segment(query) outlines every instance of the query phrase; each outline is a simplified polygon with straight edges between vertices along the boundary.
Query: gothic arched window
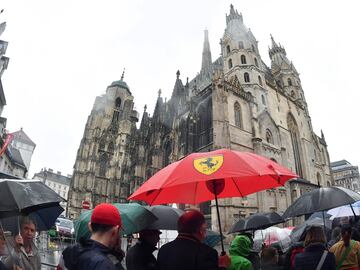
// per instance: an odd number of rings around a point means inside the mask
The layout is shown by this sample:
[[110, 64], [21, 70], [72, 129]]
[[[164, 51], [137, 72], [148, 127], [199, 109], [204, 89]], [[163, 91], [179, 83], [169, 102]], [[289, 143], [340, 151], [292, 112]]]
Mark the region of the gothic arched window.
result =
[[259, 66], [257, 58], [254, 58], [254, 59], [255, 64], [258, 68]]
[[99, 147], [99, 149], [104, 150], [105, 146], [105, 140], [101, 139], [103, 140], [100, 140]]
[[288, 78], [287, 81], [288, 81], [288, 85], [291, 86], [292, 86], [292, 82], [290, 78]]
[[261, 95], [261, 97], [263, 105], [266, 105], [266, 103], [264, 95]]
[[115, 103], [115, 107], [119, 109], [121, 105], [121, 99], [119, 96], [117, 99], [116, 97]]
[[104, 154], [100, 156], [99, 173], [99, 175], [104, 177], [106, 176], [106, 172], [108, 168], [108, 158], [106, 154]]
[[268, 128], [266, 131], [266, 136], [265, 134], [266, 138], [266, 141], [269, 143], [274, 144], [273, 137], [271, 132]]
[[171, 143], [172, 142], [168, 141], [165, 143], [164, 156], [164, 166], [167, 166], [170, 162], [170, 156], [172, 151], [171, 147]]
[[296, 97], [295, 93], [292, 89], [291, 93], [291, 97], [294, 98]]
[[113, 142], [110, 142], [108, 146], [108, 152], [109, 152], [113, 153], [114, 151], [114, 146]]
[[234, 110], [235, 126], [236, 126], [240, 128], [242, 128], [242, 124], [241, 109], [240, 104], [237, 102], [235, 102], [234, 106]]
[[244, 81], [246, 82], [250, 82], [250, 78], [249, 73], [245, 72], [244, 75]]
[[243, 41], [239, 41], [239, 49], [244, 49], [244, 45]]
[[246, 64], [246, 59], [245, 55], [241, 55], [241, 64]]
[[231, 53], [230, 52], [230, 46], [228, 44], [226, 47], [227, 54]]
[[258, 75], [258, 80], [260, 85], [263, 86], [262, 80], [260, 75], [259, 77]]
[[253, 52], [255, 52], [255, 46], [253, 44], [251, 45]]
[[317, 178], [318, 184], [322, 185], [321, 184], [321, 176], [319, 172], [317, 172]]
[[299, 130], [295, 120], [292, 114], [290, 112], [287, 117], [287, 122], [291, 140], [292, 144], [292, 148], [294, 157], [295, 165], [295, 169], [296, 173], [302, 177], [303, 175], [302, 171], [301, 152], [301, 146], [300, 141]]
[[229, 59], [228, 64], [228, 68], [231, 69], [233, 67], [232, 60], [233, 59]]

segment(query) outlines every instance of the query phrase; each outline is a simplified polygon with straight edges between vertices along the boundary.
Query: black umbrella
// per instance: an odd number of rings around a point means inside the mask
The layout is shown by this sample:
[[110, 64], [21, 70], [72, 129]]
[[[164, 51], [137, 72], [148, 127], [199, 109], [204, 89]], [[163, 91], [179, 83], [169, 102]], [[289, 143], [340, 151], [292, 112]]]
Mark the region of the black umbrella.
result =
[[259, 213], [252, 215], [245, 219], [241, 219], [232, 226], [229, 232], [230, 233], [240, 232], [247, 231], [254, 231], [260, 229], [264, 229], [272, 226], [273, 225], [285, 222], [285, 221], [280, 215], [275, 212], [270, 212], [268, 213]]
[[168, 206], [161, 205], [158, 205], [154, 206], [146, 206], [146, 208], [150, 210], [158, 219], [153, 223], [146, 228], [148, 229], [177, 230], [177, 223], [179, 218], [184, 212], [183, 210], [175, 208]]
[[[305, 221], [305, 222], [298, 226], [293, 229], [290, 235], [291, 240], [294, 242], [303, 241], [308, 227], [315, 225], [316, 226], [324, 226], [324, 222], [322, 218], [318, 217], [314, 217], [316, 218], [309, 219]], [[330, 220], [326, 220], [325, 223], [325, 234], [326, 232], [326, 231], [330, 231], [332, 227], [332, 223]]]
[[[56, 220], [60, 214], [65, 210], [58, 204], [58, 205], [40, 209], [29, 214], [28, 213], [28, 217], [32, 219], [35, 222], [37, 231], [46, 231], [50, 229], [54, 225]], [[5, 231], [11, 231], [14, 235], [18, 233], [19, 228], [18, 227], [19, 220], [19, 216], [14, 216], [10, 217], [2, 218], [0, 221]]]
[[315, 212], [328, 210], [342, 205], [351, 204], [355, 202], [360, 200], [360, 194], [357, 193], [349, 189], [342, 187], [323, 187], [315, 189], [310, 192], [304, 194], [300, 197], [291, 205], [287, 209], [283, 215], [283, 218], [286, 219], [291, 217], [295, 217], [308, 214], [311, 214]]
[[54, 206], [57, 206], [60, 202], [65, 201], [61, 196], [47, 186], [42, 182], [38, 180], [18, 180], [0, 179], [0, 218], [21, 215], [26, 215], [38, 210], [41, 209]]

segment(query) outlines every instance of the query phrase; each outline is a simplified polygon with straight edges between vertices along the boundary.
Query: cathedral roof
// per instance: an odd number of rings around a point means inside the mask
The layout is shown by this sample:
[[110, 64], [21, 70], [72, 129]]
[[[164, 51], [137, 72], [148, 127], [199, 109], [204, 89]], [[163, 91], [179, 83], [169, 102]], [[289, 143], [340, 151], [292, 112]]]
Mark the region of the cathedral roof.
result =
[[125, 68], [123, 72], [120, 80], [114, 81], [111, 83], [110, 87], [116, 87], [116, 86], [124, 89], [128, 90], [128, 91], [131, 95], [131, 92], [127, 84], [124, 80], [124, 76]]

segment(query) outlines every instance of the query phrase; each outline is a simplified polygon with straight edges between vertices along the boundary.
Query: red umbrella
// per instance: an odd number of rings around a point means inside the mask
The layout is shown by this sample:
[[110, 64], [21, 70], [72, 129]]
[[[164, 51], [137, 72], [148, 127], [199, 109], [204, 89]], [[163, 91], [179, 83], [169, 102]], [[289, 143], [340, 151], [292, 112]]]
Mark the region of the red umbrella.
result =
[[[211, 152], [193, 153], [178, 161], [171, 164], [159, 171], [147, 181], [129, 197], [129, 200], [141, 200], [146, 202], [151, 205], [170, 203], [179, 203], [196, 204], [215, 199], [217, 207], [217, 198], [236, 197], [242, 197], [259, 191], [284, 185], [287, 180], [298, 177], [297, 175], [280, 165], [264, 157], [248, 152], [239, 152], [226, 149], [221, 149]], [[219, 229], [221, 234], [220, 219], [219, 221]]]

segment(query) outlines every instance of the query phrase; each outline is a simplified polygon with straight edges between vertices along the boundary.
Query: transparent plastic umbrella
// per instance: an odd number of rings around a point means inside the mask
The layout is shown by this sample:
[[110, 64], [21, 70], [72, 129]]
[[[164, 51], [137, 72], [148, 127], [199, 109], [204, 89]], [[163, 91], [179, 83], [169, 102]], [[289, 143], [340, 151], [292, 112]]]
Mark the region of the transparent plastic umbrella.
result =
[[283, 228], [274, 227], [270, 227], [268, 228], [263, 230], [259, 230], [255, 231], [253, 248], [256, 251], [260, 251], [264, 243], [267, 246], [279, 247], [284, 254], [289, 248], [291, 244], [291, 241], [288, 230]]

